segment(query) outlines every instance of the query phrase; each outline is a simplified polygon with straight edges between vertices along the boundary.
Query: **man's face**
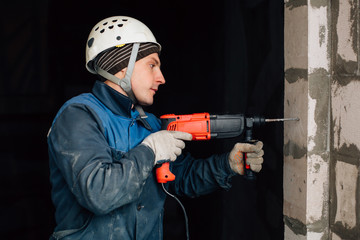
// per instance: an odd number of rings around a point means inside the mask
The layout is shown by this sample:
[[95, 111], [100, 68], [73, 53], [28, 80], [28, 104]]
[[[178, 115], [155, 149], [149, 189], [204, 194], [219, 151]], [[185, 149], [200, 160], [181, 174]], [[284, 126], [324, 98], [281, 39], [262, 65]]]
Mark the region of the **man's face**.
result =
[[153, 98], [158, 89], [160, 85], [165, 83], [165, 80], [160, 69], [160, 61], [158, 53], [153, 53], [143, 58], [136, 62], [134, 68], [131, 80], [132, 89], [137, 99], [140, 104], [145, 106], [152, 105], [154, 100]]

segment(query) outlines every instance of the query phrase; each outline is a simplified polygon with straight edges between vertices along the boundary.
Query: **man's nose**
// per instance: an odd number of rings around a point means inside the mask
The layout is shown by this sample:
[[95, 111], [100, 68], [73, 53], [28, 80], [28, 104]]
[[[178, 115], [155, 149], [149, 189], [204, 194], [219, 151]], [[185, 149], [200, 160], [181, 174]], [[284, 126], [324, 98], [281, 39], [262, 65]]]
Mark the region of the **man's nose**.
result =
[[158, 75], [156, 77], [157, 82], [159, 82], [161, 84], [165, 84], [165, 82], [166, 82], [161, 70], [159, 70]]

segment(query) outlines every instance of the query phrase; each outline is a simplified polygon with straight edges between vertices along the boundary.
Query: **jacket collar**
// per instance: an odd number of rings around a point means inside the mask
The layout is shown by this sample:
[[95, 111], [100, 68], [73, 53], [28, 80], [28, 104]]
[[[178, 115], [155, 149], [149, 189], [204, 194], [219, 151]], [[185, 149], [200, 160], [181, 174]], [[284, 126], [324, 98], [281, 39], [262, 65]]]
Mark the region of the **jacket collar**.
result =
[[102, 82], [98, 81], [96, 81], [93, 87], [92, 92], [101, 102], [115, 114], [122, 116], [124, 116], [130, 118], [130, 117], [135, 114], [131, 114], [132, 112], [132, 103], [131, 99], [115, 90], [106, 84]]

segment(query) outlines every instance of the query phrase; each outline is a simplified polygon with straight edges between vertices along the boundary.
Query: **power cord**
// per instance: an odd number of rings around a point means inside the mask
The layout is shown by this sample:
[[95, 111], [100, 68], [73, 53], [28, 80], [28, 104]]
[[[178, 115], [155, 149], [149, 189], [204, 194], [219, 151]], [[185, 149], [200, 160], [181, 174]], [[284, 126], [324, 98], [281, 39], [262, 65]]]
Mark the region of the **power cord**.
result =
[[184, 207], [180, 200], [175, 196], [167, 191], [165, 188], [163, 183], [161, 183], [162, 188], [165, 193], [173, 198], [178, 202], [182, 209], [184, 213], [185, 221], [186, 235], [186, 239], [189, 240], [189, 234], [188, 223], [188, 219], [185, 208]]

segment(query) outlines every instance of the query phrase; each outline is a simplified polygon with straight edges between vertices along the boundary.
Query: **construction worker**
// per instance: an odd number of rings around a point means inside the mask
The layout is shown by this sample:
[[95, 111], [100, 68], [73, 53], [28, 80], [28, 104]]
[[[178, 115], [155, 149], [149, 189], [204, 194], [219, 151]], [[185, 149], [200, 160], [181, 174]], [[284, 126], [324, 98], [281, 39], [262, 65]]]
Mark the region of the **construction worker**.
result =
[[94, 26], [90, 33], [86, 46], [86, 68], [92, 73], [99, 75], [102, 80], [95, 82], [91, 93], [85, 93], [68, 100], [57, 113], [48, 135], [50, 178], [52, 189], [52, 199], [56, 209], [55, 216], [57, 225], [50, 239], [162, 239], [163, 207], [166, 195], [155, 177], [155, 165], [170, 160], [171, 171], [177, 176], [175, 180], [164, 185], [172, 194], [194, 197], [209, 193], [219, 189], [229, 189], [231, 185], [231, 177], [237, 174], [244, 175], [244, 162], [241, 153], [248, 152], [248, 161], [253, 171], [260, 171], [263, 160], [262, 142], [258, 142], [256, 145], [237, 143], [231, 152], [196, 160], [189, 154], [182, 153], [186, 141], [190, 141], [192, 137], [190, 133], [160, 130], [160, 120], [150, 113], [144, 112], [141, 106], [153, 104], [154, 96], [165, 81], [160, 68], [161, 63], [159, 57], [161, 47], [149, 29], [142, 23], [134, 18], [123, 16], [117, 16], [104, 19]]

